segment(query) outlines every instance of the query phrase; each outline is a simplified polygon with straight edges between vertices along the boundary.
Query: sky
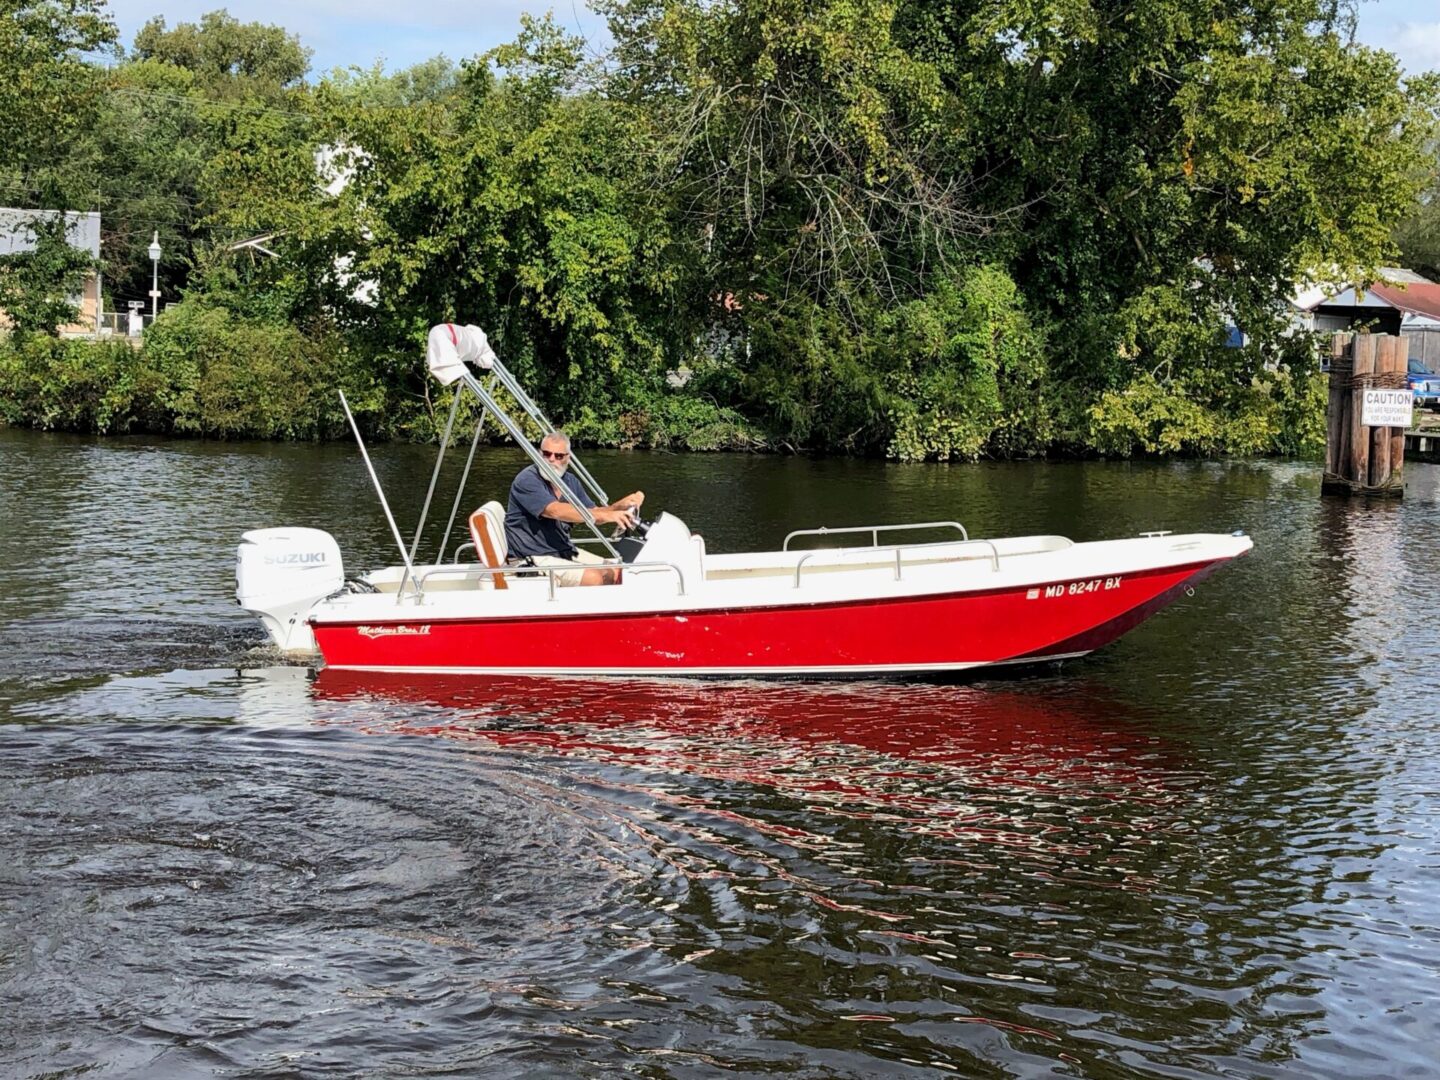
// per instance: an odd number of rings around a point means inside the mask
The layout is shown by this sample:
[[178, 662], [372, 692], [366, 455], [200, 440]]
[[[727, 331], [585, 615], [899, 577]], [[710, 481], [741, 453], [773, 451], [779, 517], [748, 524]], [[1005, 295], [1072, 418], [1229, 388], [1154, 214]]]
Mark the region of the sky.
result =
[[[368, 67], [380, 60], [387, 70], [397, 70], [443, 53], [457, 62], [513, 39], [524, 11], [540, 14], [552, 10], [559, 24], [592, 40], [604, 40], [604, 24], [579, 0], [413, 0], [408, 5], [390, 0], [111, 0], [110, 6], [128, 48], [136, 32], [151, 16], [163, 15], [169, 25], [196, 20], [203, 12], [223, 7], [238, 19], [285, 26], [313, 50], [312, 71], [323, 72], [338, 66]], [[1363, 43], [1395, 52], [1410, 73], [1440, 68], [1440, 3], [1435, 0], [1361, 0], [1358, 37]]]
[[122, 43], [129, 49], [137, 30], [154, 15], [164, 16], [168, 25], [197, 21], [204, 12], [222, 8], [241, 21], [279, 25], [298, 35], [302, 44], [313, 50], [312, 73], [322, 73], [336, 67], [371, 67], [378, 59], [392, 72], [442, 54], [458, 62], [516, 38], [524, 11], [539, 15], [551, 11], [561, 26], [588, 39], [605, 38], [604, 23], [579, 0], [411, 0], [410, 4], [391, 0], [111, 0], [108, 6], [120, 29]]

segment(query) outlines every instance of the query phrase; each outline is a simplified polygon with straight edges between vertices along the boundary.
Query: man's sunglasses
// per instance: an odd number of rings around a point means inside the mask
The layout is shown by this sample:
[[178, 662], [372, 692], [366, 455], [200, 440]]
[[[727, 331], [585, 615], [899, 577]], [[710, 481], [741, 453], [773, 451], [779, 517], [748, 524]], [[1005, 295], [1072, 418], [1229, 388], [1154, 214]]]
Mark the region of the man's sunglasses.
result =
[[568, 451], [564, 452], [546, 451], [542, 449], [540, 452], [542, 457], [549, 460], [562, 461], [566, 459], [570, 456]]

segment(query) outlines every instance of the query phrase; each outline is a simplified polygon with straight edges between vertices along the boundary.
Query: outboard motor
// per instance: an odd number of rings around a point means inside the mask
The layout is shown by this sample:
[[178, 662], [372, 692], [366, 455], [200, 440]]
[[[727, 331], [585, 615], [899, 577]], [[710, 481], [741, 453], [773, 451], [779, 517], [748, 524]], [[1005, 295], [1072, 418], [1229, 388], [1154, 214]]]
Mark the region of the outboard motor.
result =
[[276, 646], [285, 651], [314, 651], [317, 645], [305, 618], [313, 604], [344, 586], [344, 573], [339, 548], [333, 537], [320, 529], [296, 527], [253, 530], [244, 533], [237, 551], [236, 574], [236, 598], [241, 607], [259, 616]]

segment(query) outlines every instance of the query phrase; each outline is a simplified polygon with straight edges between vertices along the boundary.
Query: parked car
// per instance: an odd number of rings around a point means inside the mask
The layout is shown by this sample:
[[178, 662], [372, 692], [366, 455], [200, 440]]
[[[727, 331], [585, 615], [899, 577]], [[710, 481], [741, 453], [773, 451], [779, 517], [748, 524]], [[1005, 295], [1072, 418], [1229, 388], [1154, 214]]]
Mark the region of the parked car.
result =
[[1413, 391], [1415, 404], [1422, 407], [1440, 408], [1440, 375], [1430, 372], [1417, 361], [1412, 360], [1409, 364], [1407, 382], [1408, 387]]

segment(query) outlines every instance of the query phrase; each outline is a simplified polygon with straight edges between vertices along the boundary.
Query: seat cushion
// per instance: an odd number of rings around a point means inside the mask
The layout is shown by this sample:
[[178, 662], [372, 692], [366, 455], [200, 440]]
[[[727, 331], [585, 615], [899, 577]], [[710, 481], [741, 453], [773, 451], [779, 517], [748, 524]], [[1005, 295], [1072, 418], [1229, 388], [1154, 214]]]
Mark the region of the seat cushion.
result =
[[[488, 538], [490, 548], [493, 552], [496, 561], [490, 565], [504, 566], [508, 553], [508, 548], [504, 526], [505, 510], [498, 502], [492, 500], [484, 504], [471, 515], [470, 520], [471, 535], [476, 549], [476, 556], [480, 561], [490, 564], [487, 554], [487, 545], [484, 541]], [[481, 536], [482, 521], [488, 537]]]

